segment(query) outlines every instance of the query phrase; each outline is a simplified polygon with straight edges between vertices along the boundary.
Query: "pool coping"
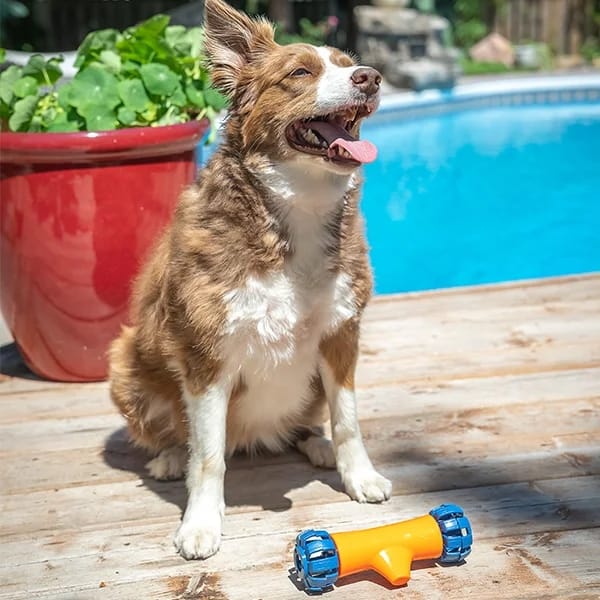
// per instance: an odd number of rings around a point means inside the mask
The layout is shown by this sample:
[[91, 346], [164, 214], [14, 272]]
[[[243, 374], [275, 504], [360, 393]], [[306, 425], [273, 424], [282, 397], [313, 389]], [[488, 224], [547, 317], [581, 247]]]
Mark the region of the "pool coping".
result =
[[552, 75], [542, 76], [499, 78], [464, 82], [448, 89], [433, 89], [416, 92], [392, 92], [383, 96], [378, 110], [373, 120], [390, 113], [407, 115], [434, 114], [467, 108], [505, 105], [542, 104], [569, 102], [593, 102], [600, 101], [600, 72], [594, 73]]

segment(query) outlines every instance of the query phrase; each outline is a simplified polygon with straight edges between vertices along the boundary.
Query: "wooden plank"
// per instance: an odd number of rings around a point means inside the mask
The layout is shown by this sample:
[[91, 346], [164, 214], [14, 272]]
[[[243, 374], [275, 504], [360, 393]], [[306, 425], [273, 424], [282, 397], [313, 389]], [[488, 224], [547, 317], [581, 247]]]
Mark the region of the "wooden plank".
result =
[[[535, 400], [530, 399], [515, 385], [516, 392], [511, 401], [499, 405], [500, 399], [508, 396], [495, 394], [487, 407], [485, 393], [473, 394], [469, 401], [462, 402], [446, 388], [439, 389], [430, 403], [424, 406], [422, 400], [426, 395], [418, 394], [405, 403], [404, 410], [397, 409], [397, 417], [392, 419], [390, 399], [382, 399], [383, 411], [372, 406], [371, 418], [363, 419], [363, 434], [374, 460], [379, 463], [389, 462], [390, 450], [396, 458], [402, 453], [426, 455], [423, 459], [454, 453], [459, 441], [465, 456], [471, 455], [470, 445], [479, 457], [486, 456], [485, 444], [493, 444], [498, 454], [553, 447], [555, 437], [590, 432], [600, 434], [600, 417], [596, 416], [600, 407], [600, 394], [592, 398], [566, 398], [559, 392], [552, 396], [543, 394]], [[123, 479], [124, 469], [143, 475], [143, 465], [148, 457], [129, 445], [119, 416], [104, 419], [94, 418], [71, 419], [67, 422], [44, 420], [32, 423], [19, 423], [0, 427], [5, 452], [4, 484], [13, 491], [42, 489], [68, 485], [80, 485], [91, 481], [106, 482]], [[297, 457], [292, 454], [274, 461], [278, 464], [298, 461]], [[474, 380], [475, 391], [483, 391], [479, 380]], [[64, 470], [64, 464], [75, 464], [75, 469]], [[233, 461], [232, 465], [241, 464], [243, 469], [249, 462]], [[535, 441], [526, 437], [520, 439], [523, 433], [534, 435]], [[474, 408], [477, 398], [481, 399], [480, 408]], [[431, 446], [432, 435], [436, 440], [435, 446]], [[542, 433], [529, 434], [536, 429]], [[458, 387], [464, 392], [469, 387]], [[511, 406], [511, 412], [506, 411], [506, 406]], [[33, 434], [33, 443], [27, 438]], [[565, 378], [567, 384], [572, 378]]]
[[576, 304], [580, 301], [595, 300], [600, 286], [600, 272], [581, 275], [519, 281], [487, 285], [449, 288], [439, 290], [375, 296], [369, 304], [366, 314], [367, 319], [373, 319], [401, 317], [404, 313], [401, 307], [408, 306], [418, 314], [430, 313], [434, 316], [444, 314], [450, 310], [483, 311], [501, 307], [513, 309], [522, 306], [545, 305], [548, 312], [563, 312], [568, 307]]
[[[460, 311], [467, 314], [486, 311], [494, 307], [511, 307], [508, 318], [514, 309], [530, 305], [542, 305], [547, 313], [560, 315], [568, 312], [581, 301], [585, 304], [591, 304], [589, 310], [594, 310], [594, 302], [600, 294], [600, 274], [591, 274], [515, 282], [482, 286], [466, 287], [398, 295], [377, 296], [372, 300], [365, 317], [365, 329], [369, 328], [369, 323], [385, 319], [399, 319], [410, 313], [415, 319], [420, 315], [426, 315], [435, 322], [449, 311]], [[18, 392], [30, 392], [63, 389], [67, 391], [77, 386], [36, 379], [10, 378], [2, 377], [0, 381], [0, 395]], [[86, 384], [86, 388], [104, 384]], [[596, 303], [596, 315], [599, 310]]]
[[27, 449], [41, 451], [46, 449], [65, 450], [71, 448], [98, 446], [99, 442], [124, 426], [124, 420], [116, 411], [111, 414], [78, 418], [60, 419], [56, 420], [52, 419], [5, 425], [0, 425], [0, 455], [10, 455]]
[[[422, 483], [430, 479], [440, 484], [459, 469], [464, 478], [487, 474], [486, 483], [499, 482], [496, 478], [531, 478], [539, 468], [550, 476], [554, 469], [557, 477], [568, 475], [573, 467], [591, 472], [595, 468], [599, 453], [597, 442], [600, 437], [600, 419], [596, 417], [600, 404], [600, 396], [595, 399], [572, 399], [551, 402], [543, 401], [511, 404], [511, 412], [504, 407], [465, 408], [451, 403], [424, 411], [408, 413], [395, 419], [386, 414], [362, 421], [362, 432], [371, 457], [375, 464], [402, 482], [402, 489], [416, 489], [415, 472], [420, 472]], [[106, 431], [106, 446], [83, 447], [60, 449], [38, 447], [24, 448], [3, 459], [3, 484], [9, 495], [91, 484], [104, 484], [146, 477], [144, 466], [149, 457], [129, 444], [124, 429]], [[258, 474], [255, 485], [264, 480], [268, 484], [274, 478], [290, 477], [290, 470], [300, 470], [302, 478], [322, 477], [320, 470], [312, 469], [298, 453], [289, 452], [282, 455], [252, 458], [238, 457], [228, 462], [230, 486], [242, 485], [243, 470]], [[335, 484], [335, 477], [326, 476], [328, 480]]]
[[[595, 547], [597, 543], [597, 531], [573, 531], [498, 538], [494, 540], [482, 540], [464, 565], [454, 568], [445, 568], [429, 563], [415, 564], [408, 587], [397, 589], [395, 595], [385, 582], [374, 574], [367, 573], [339, 580], [334, 597], [346, 598], [348, 593], [358, 600], [383, 599], [406, 596], [425, 599], [461, 599], [466, 597], [497, 599], [509, 598], [562, 599], [596, 599], [600, 593]], [[16, 591], [12, 597], [3, 592], [0, 597], [15, 599], [35, 597], [70, 598], [79, 600], [148, 598], [221, 600], [280, 599], [307, 597], [295, 586], [289, 552], [284, 560], [242, 568], [234, 562], [225, 570], [215, 570], [202, 563], [160, 566], [151, 562], [136, 569], [135, 573], [119, 570], [84, 586], [72, 580], [71, 591], [57, 594], [52, 590], [36, 589], [32, 586], [26, 593]], [[574, 561], [569, 551], [583, 549], [580, 560]]]
[[[416, 411], [438, 410], [441, 405], [450, 404], [466, 410], [480, 406], [507, 406], [517, 402], [525, 402], [542, 399], [546, 402], [571, 398], [575, 390], [578, 397], [594, 397], [600, 395], [600, 367], [546, 373], [532, 373], [473, 379], [445, 379], [443, 370], [436, 382], [419, 381], [409, 382], [401, 387], [384, 382], [362, 387], [359, 381], [358, 392], [360, 415], [365, 418], [386, 414], [403, 417]], [[73, 419], [90, 416], [114, 415], [117, 411], [109, 399], [107, 383], [101, 384], [79, 385], [68, 388], [58, 386], [40, 393], [28, 393], [20, 392], [0, 396], [0, 426], [43, 420], [54, 420]], [[502, 388], [502, 394], [497, 393]]]
[[[328, 487], [318, 482], [309, 484], [303, 496], [290, 489], [288, 507], [270, 506], [228, 505], [224, 528], [225, 538], [239, 540], [272, 532], [289, 532], [311, 527], [345, 528], [374, 525], [410, 517], [439, 503], [453, 501], [465, 507], [480, 537], [593, 527], [600, 525], [600, 515], [597, 509], [600, 496], [600, 476], [583, 476], [567, 478], [464, 488], [394, 496], [390, 501], [381, 505], [362, 505], [351, 501], [341, 492], [336, 496], [322, 494]], [[64, 508], [60, 513], [40, 495], [26, 504], [21, 503], [31, 517], [47, 517], [41, 527], [31, 527], [24, 516], [7, 502], [2, 549], [9, 560], [14, 560], [25, 551], [27, 558], [32, 556], [28, 549], [18, 550], [19, 544], [35, 535], [41, 538], [76, 539], [81, 536], [103, 540], [104, 548], [118, 546], [121, 532], [133, 526], [143, 529], [147, 526], [165, 525], [165, 533], [173, 530], [180, 517], [185, 493], [175, 494], [177, 486], [162, 484], [150, 493], [142, 488], [128, 483], [84, 489], [74, 488], [59, 492], [70, 501], [63, 504]]]
[[443, 501], [463, 503], [476, 531], [476, 551], [463, 569], [442, 569], [429, 565], [416, 570], [408, 589], [393, 593], [372, 577], [339, 585], [337, 597], [382, 598], [410, 594], [411, 598], [600, 598], [600, 561], [597, 550], [600, 496], [600, 369], [597, 360], [600, 343], [600, 276], [596, 275], [377, 299], [367, 313], [359, 390], [363, 431], [373, 460], [395, 481], [395, 496], [383, 506], [366, 506], [347, 501], [335, 472], [314, 470], [296, 453], [254, 460], [242, 456], [230, 462], [227, 483], [227, 511], [222, 552], [203, 563], [186, 563], [172, 550], [171, 537], [186, 499], [183, 482], [161, 483], [141, 479], [144, 456], [128, 451], [121, 420], [109, 402], [106, 384], [76, 385], [0, 382], [0, 439], [4, 446], [0, 508], [0, 598], [219, 598], [305, 598], [288, 577], [291, 545], [298, 529], [321, 526], [335, 530], [369, 526], [414, 516]]
[[[43, 592], [50, 570], [55, 581], [74, 582], [80, 588], [96, 588], [100, 580], [111, 583], [122, 578], [152, 580], [157, 572], [176, 570], [190, 575], [206, 571], [239, 578], [238, 571], [243, 570], [245, 583], [251, 574], [272, 569], [272, 565], [288, 566], [296, 530], [311, 527], [326, 527], [333, 531], [350, 527], [357, 528], [410, 517], [441, 501], [439, 493], [413, 496], [381, 506], [362, 507], [354, 503], [302, 507], [306, 518], [300, 521], [297, 515], [290, 520], [284, 513], [273, 513], [258, 521], [250, 513], [231, 515], [227, 518], [223, 546], [217, 555], [202, 563], [186, 563], [176, 555], [170, 544], [171, 526], [150, 525], [150, 531], [142, 524], [117, 529], [108, 539], [104, 531], [75, 530], [72, 537], [64, 535], [44, 540], [45, 555], [35, 556], [33, 547], [25, 562], [18, 563], [9, 543], [4, 549], [7, 561], [0, 571], [5, 590], [17, 592], [22, 581], [28, 580], [28, 593]], [[540, 568], [538, 574], [546, 572], [539, 560], [519, 549], [526, 548], [554, 547], [562, 537], [561, 533], [583, 525], [589, 530], [576, 531], [569, 544], [579, 550], [576, 556], [584, 562], [570, 560], [567, 547], [559, 562], [571, 568], [559, 577], [585, 584], [600, 583], [597, 553], [588, 553], [585, 541], [596, 544], [598, 532], [588, 529], [600, 526], [600, 518], [597, 513], [599, 477], [591, 481], [580, 478], [567, 487], [561, 482], [537, 482], [532, 486], [507, 486], [461, 491], [462, 499], [478, 497], [478, 502], [467, 509], [476, 533], [476, 551], [469, 561], [478, 560], [470, 570], [460, 570], [468, 578], [477, 577], [477, 568], [482, 577], [495, 578], [489, 567], [493, 565], [499, 569], [496, 576], [507, 569], [500, 559], [502, 555], [527, 560], [528, 569]], [[73, 548], [85, 548], [86, 555], [76, 555]], [[234, 585], [225, 597], [237, 598]], [[260, 588], [246, 584], [237, 591]], [[546, 578], [554, 586], [559, 578]], [[524, 536], [536, 542], [523, 543]], [[490, 546], [497, 555], [489, 556]]]
[[[251, 552], [242, 552], [241, 544], [254, 543], [254, 538], [280, 533], [287, 535], [301, 529], [312, 527], [323, 527], [340, 530], [350, 527], [364, 527], [411, 517], [436, 504], [451, 500], [464, 506], [472, 521], [478, 539], [600, 526], [600, 515], [597, 510], [600, 493], [600, 477], [575, 477], [564, 480], [540, 480], [534, 482], [453, 490], [449, 499], [447, 490], [395, 497], [384, 505], [360, 505], [342, 496], [336, 502], [322, 496], [314, 485], [311, 498], [303, 502], [292, 500], [293, 510], [258, 512], [250, 507], [228, 509], [224, 532], [229, 552], [242, 555], [237, 560], [256, 564]], [[118, 556], [117, 563], [127, 560], [138, 561], [128, 547], [133, 535], [135, 548], [140, 551], [167, 551], [165, 560], [175, 557], [168, 539], [179, 518], [179, 508], [147, 493], [140, 487], [136, 497], [131, 491], [112, 486], [111, 502], [95, 493], [99, 489], [76, 490], [62, 515], [54, 515], [55, 525], [41, 530], [23, 527], [3, 532], [4, 543], [1, 548], [6, 564], [24, 565], [40, 562], [40, 554], [46, 558], [74, 560], [79, 547], [95, 560], [102, 554], [104, 564], [113, 550]], [[225, 551], [207, 562], [217, 568], [225, 568], [230, 558]], [[107, 538], [107, 532], [117, 523], [121, 524]], [[37, 512], [31, 504], [29, 515]]]
[[68, 386], [53, 384], [49, 387], [40, 390], [18, 391], [0, 394], [0, 425], [29, 421], [51, 419], [70, 419], [79, 417], [112, 414], [117, 411], [109, 399], [108, 383], [103, 382], [87, 384], [72, 384]]
[[358, 401], [359, 413], [362, 419], [387, 416], [400, 419], [418, 414], [428, 416], [432, 413], [445, 410], [465, 411], [488, 407], [507, 408], [520, 403], [542, 402], [548, 406], [556, 402], [568, 401], [577, 398], [597, 398], [600, 394], [600, 368], [591, 368], [544, 373], [534, 373], [481, 378], [436, 380], [411, 382], [401, 386], [384, 384], [358, 388]]
[[[574, 389], [583, 398], [597, 398], [600, 394], [600, 369], [593, 368], [542, 374], [537, 373], [523, 375], [477, 379], [421, 381], [407, 383], [402, 386], [385, 384], [375, 387], [359, 388], [359, 409], [362, 418], [394, 416], [404, 420], [410, 415], [427, 415], [429, 419], [436, 411], [451, 407], [456, 411], [474, 410], [478, 406], [511, 406], [518, 403], [542, 402], [546, 404], [567, 399], [572, 400]], [[89, 403], [81, 409], [82, 418], [75, 415], [66, 419], [66, 411], [59, 411], [60, 395], [50, 397], [48, 410], [57, 409], [60, 418], [53, 419], [41, 409], [43, 419], [37, 420], [36, 401], [28, 404], [33, 414], [28, 418], [18, 410], [20, 394], [13, 401], [9, 395], [3, 399], [9, 404], [4, 423], [0, 425], [0, 457], [4, 454], [12, 456], [25, 451], [34, 459], [35, 454], [44, 451], [65, 451], [81, 448], [98, 447], [98, 440], [125, 439], [119, 431], [124, 425], [124, 420], [119, 416], [101, 388], [90, 394]], [[600, 425], [600, 418], [589, 423], [597, 429]], [[19, 418], [12, 419], [13, 410]], [[38, 402], [43, 405], [43, 395]], [[71, 407], [70, 400], [64, 403]]]

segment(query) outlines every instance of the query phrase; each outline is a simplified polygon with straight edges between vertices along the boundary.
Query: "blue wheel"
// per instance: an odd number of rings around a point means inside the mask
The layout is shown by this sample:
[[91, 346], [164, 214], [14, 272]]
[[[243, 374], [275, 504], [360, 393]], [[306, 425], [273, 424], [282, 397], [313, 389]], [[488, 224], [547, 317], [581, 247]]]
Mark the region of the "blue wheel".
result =
[[438, 562], [446, 564], [459, 563], [470, 554], [473, 540], [472, 529], [471, 525], [463, 510], [460, 506], [452, 504], [443, 504], [431, 510], [429, 514], [434, 517], [441, 531], [443, 542], [443, 553]]

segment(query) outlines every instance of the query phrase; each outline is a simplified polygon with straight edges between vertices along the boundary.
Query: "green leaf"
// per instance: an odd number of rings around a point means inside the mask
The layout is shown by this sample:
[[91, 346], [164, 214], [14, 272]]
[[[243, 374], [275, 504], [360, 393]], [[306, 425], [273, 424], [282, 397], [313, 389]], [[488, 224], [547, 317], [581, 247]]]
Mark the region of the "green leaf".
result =
[[37, 95], [38, 89], [38, 83], [35, 78], [30, 76], [26, 76], [19, 79], [13, 83], [12, 90], [15, 96], [22, 98], [32, 95]]
[[48, 125], [48, 131], [53, 131], [57, 132], [64, 131], [85, 131], [86, 129], [84, 120], [72, 107], [65, 111], [60, 109], [54, 121]]
[[140, 71], [144, 84], [150, 93], [162, 96], [168, 96], [175, 90], [179, 80], [176, 74], [166, 66], [158, 63], [150, 63], [141, 66]]
[[13, 113], [9, 120], [9, 128], [13, 131], [27, 131], [29, 127], [37, 106], [38, 100], [38, 96], [28, 96], [15, 103]]
[[0, 74], [0, 99], [7, 104], [9, 104], [14, 100], [13, 85], [14, 83], [22, 77], [22, 68], [12, 65]]
[[2, 63], [5, 61], [6, 55], [6, 51], [4, 48], [0, 48], [0, 63]]
[[47, 61], [46, 66], [46, 73], [47, 77], [51, 84], [55, 83], [61, 78], [63, 74], [61, 66], [60, 66], [64, 59], [61, 57], [53, 57]]
[[49, 126], [58, 118], [58, 110], [56, 106], [44, 106], [44, 98], [41, 98], [38, 103], [35, 113], [32, 119], [29, 131], [46, 131]]
[[175, 25], [167, 28], [165, 32], [165, 40], [170, 47], [186, 62], [191, 59], [192, 63], [198, 58], [202, 57], [203, 45], [203, 32], [201, 27], [195, 27], [187, 29], [183, 26]]
[[219, 92], [214, 88], [210, 87], [204, 91], [204, 95], [207, 105], [213, 107], [217, 112], [221, 110], [227, 106], [228, 102], [226, 98]]
[[139, 78], [139, 64], [131, 60], [123, 60], [121, 68], [121, 76], [135, 78]]
[[182, 107], [186, 106], [187, 102], [187, 97], [179, 83], [169, 98], [170, 104], [175, 106]]
[[98, 131], [115, 129], [117, 124], [115, 112], [112, 107], [109, 107], [103, 104], [94, 103], [90, 103], [79, 106], [78, 110], [79, 114], [85, 119], [86, 125], [86, 129], [89, 131]]
[[56, 119], [53, 123], [48, 126], [47, 131], [50, 132], [76, 132], [80, 130], [77, 122], [73, 121]]
[[199, 108], [206, 108], [206, 102], [204, 96], [204, 92], [196, 87], [193, 82], [188, 82], [185, 89], [187, 97], [192, 104], [193, 105]]
[[185, 26], [179, 25], [174, 25], [166, 28], [164, 34], [165, 40], [169, 46], [174, 47], [178, 44], [183, 43], [188, 44], [187, 37], [187, 30]]
[[190, 56], [197, 59], [203, 57], [203, 29], [200, 27], [193, 27], [188, 29], [187, 34], [187, 38], [189, 41], [191, 46], [190, 51]]
[[137, 118], [136, 112], [125, 106], [123, 106], [118, 109], [117, 115], [118, 119], [123, 125], [130, 126], [136, 122]]
[[[11, 110], [9, 106], [5, 102], [0, 99], [0, 121], [6, 121], [10, 118], [11, 114]], [[0, 127], [1, 129], [2, 125], [0, 122]]]
[[162, 116], [159, 119], [152, 123], [152, 126], [171, 125], [187, 121], [188, 117], [180, 112], [180, 111], [177, 107], [173, 106]]
[[89, 33], [81, 44], [78, 50], [74, 66], [78, 68], [84, 67], [88, 63], [98, 57], [102, 50], [107, 50], [114, 49], [122, 35], [115, 29], [104, 29]]
[[155, 121], [159, 113], [158, 111], [159, 107], [151, 101], [148, 107], [141, 115], [143, 120], [148, 123]]
[[71, 105], [70, 98], [70, 94], [72, 87], [72, 81], [65, 84], [58, 88], [57, 93], [57, 97], [58, 105], [62, 107], [63, 109], [67, 110]]
[[118, 73], [121, 68], [121, 58], [117, 53], [112, 50], [104, 50], [100, 52], [100, 59], [103, 64], [113, 73]]
[[125, 106], [132, 111], [141, 112], [148, 108], [150, 101], [141, 79], [127, 79], [119, 82], [118, 85], [118, 93]]
[[111, 110], [118, 105], [121, 101], [118, 91], [117, 80], [113, 75], [102, 68], [101, 66], [92, 64], [87, 67], [78, 73], [71, 82], [68, 96], [68, 100], [70, 104], [78, 108], [92, 101], [100, 103], [109, 110]]
[[159, 37], [166, 29], [170, 21], [170, 17], [166, 15], [157, 14], [136, 26], [129, 28], [127, 32], [138, 38], [146, 38], [150, 39]]
[[62, 71], [59, 65], [63, 58], [51, 58], [47, 62], [41, 54], [34, 54], [23, 68], [23, 75], [33, 77], [38, 83], [43, 84], [50, 85], [56, 82], [62, 75]]

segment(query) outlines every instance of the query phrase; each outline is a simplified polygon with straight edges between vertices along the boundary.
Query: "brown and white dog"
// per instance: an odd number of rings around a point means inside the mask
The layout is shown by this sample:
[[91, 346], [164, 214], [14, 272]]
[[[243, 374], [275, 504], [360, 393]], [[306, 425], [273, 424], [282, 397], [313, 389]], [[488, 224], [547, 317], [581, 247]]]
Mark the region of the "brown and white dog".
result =
[[[375, 147], [359, 138], [360, 121], [377, 108], [381, 75], [373, 69], [356, 65], [350, 57], [338, 50], [301, 44], [282, 47], [274, 43], [272, 26], [264, 20], [252, 20], [219, 0], [206, 0], [205, 48], [212, 66], [213, 82], [232, 99], [222, 145], [193, 186], [183, 193], [172, 223], [136, 283], [132, 311], [133, 327], [125, 328], [110, 350], [111, 396], [127, 421], [133, 441], [157, 456], [146, 465], [156, 479], [178, 478], [187, 472], [188, 505], [173, 542], [184, 558], [205, 558], [216, 552], [220, 543], [224, 502], [225, 458], [238, 449], [266, 448], [275, 452], [293, 443], [317, 466], [337, 467], [349, 496], [360, 502], [380, 502], [390, 497], [391, 483], [376, 472], [364, 448], [358, 425], [354, 386], [360, 318], [371, 294], [371, 274], [358, 204], [361, 164], [375, 159]], [[333, 444], [319, 430], [329, 407]]]

